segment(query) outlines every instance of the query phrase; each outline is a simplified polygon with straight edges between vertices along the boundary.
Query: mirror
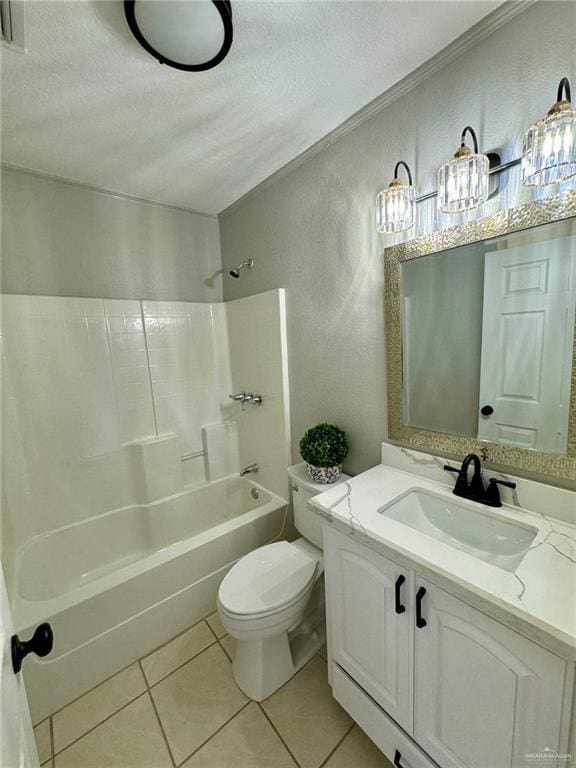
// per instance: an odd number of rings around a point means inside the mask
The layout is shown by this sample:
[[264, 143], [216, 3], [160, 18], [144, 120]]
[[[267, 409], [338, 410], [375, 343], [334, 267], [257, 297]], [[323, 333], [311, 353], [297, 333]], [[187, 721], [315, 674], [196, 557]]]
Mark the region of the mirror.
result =
[[472, 450], [498, 462], [534, 469], [535, 460], [542, 472], [576, 477], [575, 381], [576, 269], [576, 195], [571, 194], [531, 204], [386, 250], [386, 306], [389, 424], [390, 438], [403, 444], [460, 453]]

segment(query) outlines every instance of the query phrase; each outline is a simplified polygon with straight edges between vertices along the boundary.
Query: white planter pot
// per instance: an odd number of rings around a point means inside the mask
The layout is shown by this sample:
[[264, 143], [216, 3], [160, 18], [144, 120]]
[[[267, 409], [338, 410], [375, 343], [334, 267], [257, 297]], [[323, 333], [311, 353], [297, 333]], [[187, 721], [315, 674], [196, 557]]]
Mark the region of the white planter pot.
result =
[[341, 465], [330, 467], [317, 467], [308, 463], [306, 464], [308, 473], [312, 480], [317, 483], [328, 484], [336, 482], [339, 478], [342, 469]]

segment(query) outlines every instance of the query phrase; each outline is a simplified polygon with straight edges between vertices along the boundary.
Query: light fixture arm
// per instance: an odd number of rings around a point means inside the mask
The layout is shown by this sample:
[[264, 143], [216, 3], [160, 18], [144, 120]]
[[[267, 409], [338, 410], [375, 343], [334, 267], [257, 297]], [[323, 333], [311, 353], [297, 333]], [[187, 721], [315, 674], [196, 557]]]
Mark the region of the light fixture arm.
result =
[[410, 169], [407, 163], [403, 161], [397, 161], [394, 171], [394, 178], [397, 179], [399, 169], [402, 165], [406, 171], [408, 178], [409, 185], [411, 186], [413, 185], [412, 176]]
[[560, 81], [558, 86], [557, 97], [558, 102], [562, 101], [562, 95], [564, 90], [565, 96], [565, 100], [571, 103], [571, 89], [569, 80], [567, 77], [563, 77]]
[[476, 134], [474, 130], [471, 126], [466, 126], [463, 130], [461, 136], [461, 148], [466, 147], [465, 140], [466, 133], [470, 134], [472, 138], [474, 149], [474, 153], [478, 155], [479, 149], [478, 140]]

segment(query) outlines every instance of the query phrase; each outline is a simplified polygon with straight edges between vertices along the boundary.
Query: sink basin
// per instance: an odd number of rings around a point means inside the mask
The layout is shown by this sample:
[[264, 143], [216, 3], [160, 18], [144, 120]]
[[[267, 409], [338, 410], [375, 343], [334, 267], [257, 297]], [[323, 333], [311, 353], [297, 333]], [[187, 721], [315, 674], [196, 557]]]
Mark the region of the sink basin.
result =
[[520, 563], [537, 534], [537, 529], [519, 522], [503, 519], [499, 514], [472, 502], [468, 503], [423, 490], [412, 490], [378, 511], [380, 514], [493, 565], [508, 571], [514, 571]]

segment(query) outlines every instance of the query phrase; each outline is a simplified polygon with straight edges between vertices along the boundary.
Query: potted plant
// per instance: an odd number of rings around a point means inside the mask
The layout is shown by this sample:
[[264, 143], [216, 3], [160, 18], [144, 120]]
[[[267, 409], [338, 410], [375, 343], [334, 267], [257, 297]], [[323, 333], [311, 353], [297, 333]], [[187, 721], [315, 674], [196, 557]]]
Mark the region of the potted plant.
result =
[[336, 481], [340, 474], [343, 462], [348, 454], [349, 447], [345, 432], [336, 426], [328, 423], [320, 423], [307, 431], [302, 438], [299, 445], [301, 456], [306, 463], [309, 475], [315, 482], [328, 484]]

